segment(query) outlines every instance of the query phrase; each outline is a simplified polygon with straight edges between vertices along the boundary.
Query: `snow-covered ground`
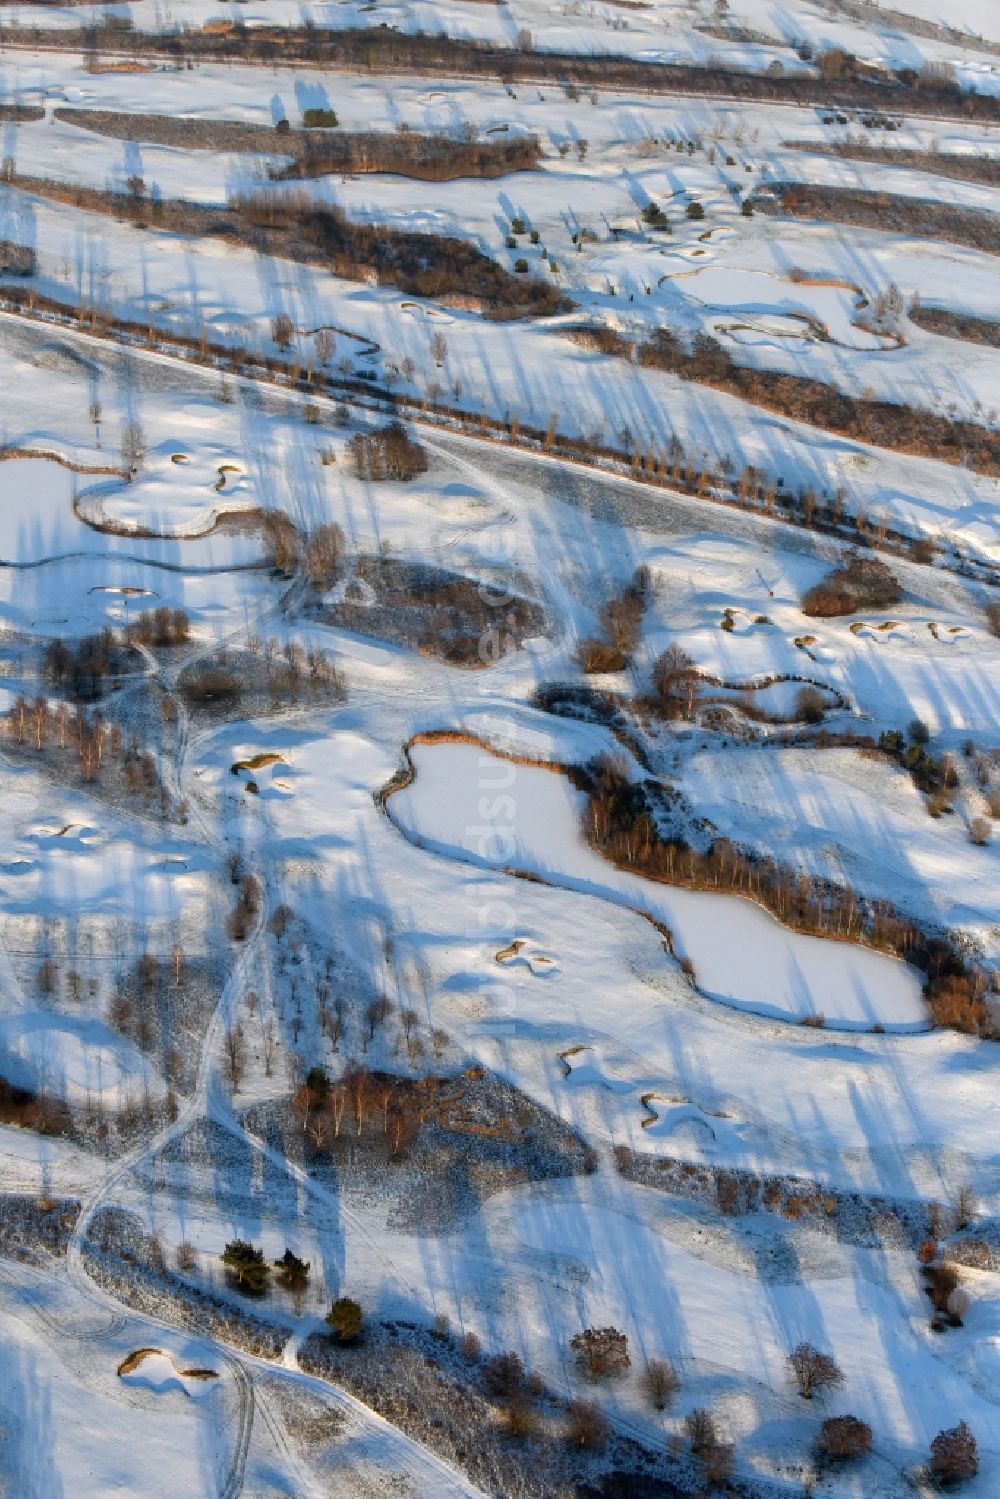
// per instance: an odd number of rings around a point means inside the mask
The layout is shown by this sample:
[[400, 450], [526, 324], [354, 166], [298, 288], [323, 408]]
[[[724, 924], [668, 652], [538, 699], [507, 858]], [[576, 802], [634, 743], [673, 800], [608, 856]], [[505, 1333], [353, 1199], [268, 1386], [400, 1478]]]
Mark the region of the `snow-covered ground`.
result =
[[[245, 65], [99, 72], [59, 49], [0, 52], [0, 101], [44, 105], [43, 120], [0, 124], [4, 162], [26, 174], [213, 205], [262, 180], [273, 158], [122, 143], [54, 115], [71, 107], [298, 126], [306, 108], [335, 107], [343, 128], [539, 136], [541, 169], [488, 181], [335, 174], [291, 187], [361, 220], [464, 237], [509, 269], [520, 255], [578, 304], [566, 317], [508, 322], [231, 245], [118, 221], [0, 185], [0, 236], [35, 249], [41, 293], [275, 357], [275, 317], [291, 317], [294, 356], [315, 354], [312, 329], [336, 328], [330, 369], [394, 380], [429, 466], [409, 483], [358, 479], [349, 444], [375, 414], [112, 342], [89, 331], [0, 313], [0, 715], [0, 870], [0, 1331], [7, 1357], [0, 1401], [0, 1491], [32, 1499], [108, 1495], [470, 1495], [481, 1492], [436, 1451], [296, 1364], [335, 1296], [356, 1296], [369, 1320], [474, 1333], [487, 1353], [513, 1348], [556, 1394], [595, 1396], [624, 1431], [666, 1457], [692, 1408], [708, 1406], [766, 1499], [801, 1493], [822, 1418], [851, 1410], [873, 1427], [872, 1456], [822, 1473], [817, 1494], [903, 1499], [938, 1430], [968, 1420], [982, 1459], [969, 1499], [990, 1499], [1000, 1484], [1000, 1279], [987, 1269], [962, 1271], [971, 1304], [961, 1326], [934, 1333], [912, 1244], [891, 1220], [851, 1218], [845, 1195], [941, 1205], [949, 1229], [961, 1190], [992, 1231], [1000, 1213], [995, 1042], [932, 1026], [921, 973], [879, 950], [800, 934], [742, 896], [657, 883], [610, 865], [586, 841], [582, 796], [563, 769], [611, 754], [628, 777], [651, 780], [694, 847], [718, 837], [800, 875], [850, 887], [951, 938], [988, 976], [1000, 961], [1000, 646], [986, 573], [1000, 558], [1000, 483], [980, 473], [802, 425], [712, 389], [585, 349], [567, 331], [581, 321], [643, 340], [659, 327], [715, 335], [745, 362], [997, 429], [998, 350], [925, 333], [905, 315], [912, 299], [986, 318], [1000, 305], [997, 256], [915, 236], [742, 213], [742, 200], [768, 179], [867, 188], [998, 213], [1000, 188], [789, 148], [862, 129], [806, 108], [680, 96]], [[550, 49], [816, 72], [815, 54], [836, 45], [889, 68], [948, 64], [967, 89], [1000, 94], [1000, 35], [988, 0], [900, 0], [883, 24], [800, 0], [661, 0], [627, 6], [567, 0], [310, 5], [234, 6], [242, 24], [393, 25]], [[364, 1177], [364, 1152], [322, 1150], [281, 1155], [280, 1117], [313, 1066], [338, 1079], [354, 1064], [407, 1079], [487, 1070], [589, 1148], [587, 1172], [557, 1178], [505, 1166], [459, 1205], [402, 1161]], [[675, 437], [695, 459], [840, 494], [846, 511], [943, 543], [945, 559], [884, 553], [901, 586], [892, 608], [811, 619], [800, 602], [845, 551], [825, 534], [422, 422], [418, 401], [443, 396], [462, 410], [666, 455]], [[272, 1323], [287, 1344], [274, 1364], [179, 1329], [176, 1301], [130, 1311], [91, 1279], [85, 1245], [109, 1205], [134, 1213], [188, 1283]], [[431, 622], [421, 649], [321, 622], [379, 557], [477, 582], [481, 670], [447, 665]], [[158, 608], [184, 612], [190, 638], [129, 651], [121, 674], [93, 701], [45, 656]], [[954, 776], [949, 807], [933, 802], [899, 763], [858, 743], [815, 744], [784, 723], [806, 681], [819, 687], [831, 736], [917, 733]], [[584, 679], [576, 649], [641, 566], [650, 592], [624, 672]], [[343, 531], [337, 586], [269, 564], [261, 512]], [[219, 1260], [233, 1237], [311, 1262], [304, 1299], [240, 1297]], [[815, 1184], [816, 1211], [724, 1212], [725, 1180], [694, 1198], [675, 1185], [733, 1171]], [[687, 651], [713, 699], [692, 722], [662, 723], [644, 710], [657, 658], [672, 645]], [[906, 117], [884, 143], [913, 150], [997, 157], [994, 126]], [[633, 1357], [628, 1377], [598, 1388], [579, 1378], [569, 1340], [586, 1325], [621, 1327]], [[834, 1355], [846, 1381], [810, 1406], [794, 1393], [785, 1359], [803, 1339]], [[619, 695], [618, 730], [540, 707], [557, 683]], [[147, 32], [229, 18], [212, 0], [115, 7]], [[509, 628], [507, 592], [539, 606], [534, 633], [499, 661], [484, 645]], [[55, 1255], [7, 1225], [62, 1210], [83, 1203]], [[674, 1361], [682, 1389], [666, 1414], [643, 1397], [642, 1367], [653, 1356]], [[90, 20], [92, 7], [4, 6], [2, 18], [57, 30]], [[459, 1119], [473, 1152], [523, 1106], [506, 1092], [503, 1118]], [[335, 660], [346, 695], [318, 686], [325, 659]], [[976, 559], [977, 578], [950, 569], [953, 547]], [[651, 202], [668, 215], [669, 236], [642, 220]], [[444, 609], [457, 593], [428, 573]]]

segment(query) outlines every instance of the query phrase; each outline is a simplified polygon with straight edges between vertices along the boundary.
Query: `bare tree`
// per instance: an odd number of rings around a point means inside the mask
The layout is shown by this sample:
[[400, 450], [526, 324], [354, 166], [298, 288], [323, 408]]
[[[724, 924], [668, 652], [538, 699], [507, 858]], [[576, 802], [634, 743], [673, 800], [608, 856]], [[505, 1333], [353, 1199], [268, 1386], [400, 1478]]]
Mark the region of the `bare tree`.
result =
[[336, 341], [333, 333], [329, 328], [321, 327], [316, 330], [313, 337], [314, 348], [317, 358], [321, 364], [328, 365], [333, 356], [336, 346]]
[[197, 1252], [193, 1244], [186, 1240], [178, 1244], [176, 1251], [176, 1259], [179, 1270], [183, 1273], [189, 1274], [196, 1268], [198, 1261]]
[[[291, 576], [298, 566], [301, 554], [301, 541], [294, 523], [282, 511], [269, 511], [261, 522], [266, 554], [270, 565], [285, 576]], [[265, 664], [268, 664], [268, 646], [272, 642], [265, 642]]]
[[447, 340], [442, 332], [436, 331], [431, 338], [429, 347], [431, 355], [438, 367], [442, 367], [447, 358], [448, 352]]
[[700, 1454], [718, 1445], [719, 1439], [714, 1417], [708, 1409], [700, 1407], [692, 1410], [684, 1417], [684, 1430], [693, 1453]]
[[386, 996], [380, 996], [370, 1002], [366, 1008], [365, 1017], [369, 1033], [369, 1040], [374, 1040], [376, 1030], [382, 1027], [392, 1014], [392, 1005]]
[[653, 669], [653, 685], [665, 714], [668, 718], [687, 717], [691, 715], [699, 694], [699, 677], [693, 660], [683, 648], [674, 643], [657, 660]]
[[274, 1063], [276, 1058], [278, 1041], [276, 1029], [273, 1016], [269, 1016], [263, 1035], [263, 1057], [266, 1076], [270, 1078], [273, 1074]]
[[400, 1019], [407, 1042], [411, 1039], [414, 1028], [419, 1024], [419, 1016], [416, 1010], [412, 1008], [407, 1008], [401, 1011]]
[[567, 1439], [573, 1447], [586, 1449], [598, 1449], [605, 1444], [608, 1434], [608, 1422], [599, 1405], [594, 1401], [575, 1399], [570, 1401], [566, 1409], [567, 1422], [566, 1433]]
[[680, 1384], [680, 1380], [676, 1370], [670, 1363], [663, 1359], [653, 1358], [647, 1363], [644, 1375], [644, 1383], [646, 1391], [655, 1409], [663, 1410], [670, 1404], [676, 1394]]
[[37, 981], [39, 993], [43, 995], [51, 995], [56, 992], [59, 982], [59, 968], [52, 958], [47, 957], [40, 964], [37, 973]]
[[843, 1374], [831, 1356], [820, 1351], [808, 1342], [802, 1342], [788, 1355], [788, 1362], [796, 1380], [800, 1395], [805, 1399], [811, 1399], [817, 1390], [831, 1388], [843, 1383]]
[[290, 315], [282, 311], [271, 318], [270, 329], [272, 341], [281, 349], [285, 350], [289, 348], [295, 335], [295, 325]]
[[524, 1386], [525, 1372], [521, 1357], [515, 1351], [507, 1351], [491, 1356], [482, 1366], [482, 1376], [485, 1387], [489, 1393], [504, 1398], [510, 1398]]
[[307, 578], [314, 587], [329, 586], [336, 580], [344, 551], [344, 535], [340, 526], [334, 522], [321, 525], [307, 539], [304, 551], [304, 565]]
[[956, 1228], [963, 1231], [976, 1218], [978, 1210], [976, 1194], [972, 1186], [967, 1183], [960, 1186], [954, 1200], [954, 1205]]
[[140, 470], [146, 454], [146, 445], [143, 429], [138, 418], [133, 416], [123, 423], [121, 431], [121, 450], [122, 466], [129, 478]]
[[234, 1094], [238, 1092], [245, 1073], [246, 1063], [246, 1044], [242, 1027], [237, 1021], [227, 1029], [224, 1038], [224, 1068], [226, 1077]]

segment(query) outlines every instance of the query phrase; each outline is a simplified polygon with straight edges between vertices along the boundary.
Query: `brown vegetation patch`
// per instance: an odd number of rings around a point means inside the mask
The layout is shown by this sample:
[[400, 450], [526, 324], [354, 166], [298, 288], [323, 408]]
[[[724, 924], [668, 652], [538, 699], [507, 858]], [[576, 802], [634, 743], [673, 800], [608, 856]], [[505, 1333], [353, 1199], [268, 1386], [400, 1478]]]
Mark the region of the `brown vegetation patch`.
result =
[[78, 1200], [4, 1192], [0, 1196], [0, 1252], [5, 1258], [31, 1263], [39, 1263], [48, 1255], [64, 1255], [81, 1206]]
[[[1000, 1039], [999, 1007], [991, 998], [996, 979], [967, 960], [951, 935], [926, 931], [887, 901], [867, 899], [850, 887], [831, 884], [743, 851], [726, 838], [718, 837], [702, 852], [680, 835], [664, 836], [657, 813], [670, 803], [659, 780], [631, 781], [622, 764], [604, 756], [584, 767], [506, 755], [465, 731], [446, 730], [416, 735], [404, 748], [406, 767], [381, 792], [381, 805], [414, 776], [409, 751], [413, 743], [462, 742], [477, 744], [498, 757], [565, 774], [588, 798], [581, 825], [588, 846], [618, 868], [662, 883], [706, 891], [725, 891], [756, 901], [788, 928], [824, 938], [870, 947], [910, 963], [926, 976], [924, 990], [933, 1023], [992, 1040]], [[669, 672], [669, 685], [690, 681], [685, 653], [677, 651], [678, 668]], [[674, 953], [671, 933], [641, 908], [632, 908], [660, 930], [667, 952]], [[840, 735], [835, 738], [875, 752], [874, 739]], [[544, 883], [543, 876], [506, 867], [503, 872]], [[833, 742], [834, 736], [819, 734], [815, 742]], [[684, 717], [693, 707], [674, 713]]]
[[909, 320], [932, 334], [970, 342], [996, 348], [1000, 346], [1000, 319], [981, 317], [950, 309], [913, 304], [908, 311]]
[[321, 140], [306, 134], [300, 156], [294, 165], [271, 172], [273, 180], [291, 180], [318, 176], [332, 172], [359, 173], [390, 173], [420, 180], [441, 181], [469, 178], [493, 179], [517, 172], [537, 170], [542, 156], [540, 143], [535, 137], [517, 136], [481, 141], [457, 139], [447, 135], [404, 131], [393, 134], [383, 133], [325, 134]]
[[487, 667], [519, 648], [527, 638], [537, 635], [544, 627], [544, 613], [540, 605], [487, 580], [477, 580], [426, 564], [369, 555], [358, 558], [337, 602], [318, 606], [315, 612], [320, 620], [364, 635], [393, 641], [456, 666]]
[[811, 1179], [789, 1175], [760, 1175], [747, 1169], [692, 1162], [675, 1156], [634, 1151], [625, 1144], [615, 1147], [615, 1167], [626, 1179], [703, 1205], [728, 1217], [762, 1212], [791, 1221], [807, 1223], [833, 1233], [842, 1242], [874, 1247], [884, 1243], [915, 1251], [934, 1220], [934, 1208], [916, 1199], [893, 1198], [859, 1191], [836, 1189]]
[[782, 142], [784, 148], [815, 154], [922, 170], [950, 179], [975, 182], [990, 186], [1000, 186], [1000, 156], [990, 154], [976, 155], [952, 152], [924, 151], [851, 140], [830, 143], [791, 140]]
[[120, 1362], [115, 1373], [120, 1377], [131, 1373], [143, 1363], [148, 1356], [159, 1354], [163, 1351], [158, 1348], [150, 1346], [136, 1349]]
[[19, 1087], [0, 1077], [0, 1123], [11, 1125], [45, 1135], [62, 1135], [67, 1132], [70, 1122], [69, 1110], [61, 1100], [39, 1094], [28, 1088]]
[[350, 439], [348, 447], [357, 477], [369, 481], [393, 480], [406, 482], [427, 471], [428, 463], [425, 449], [408, 432], [400, 421], [392, 421], [379, 428], [357, 433]]
[[801, 603], [803, 612], [809, 617], [837, 617], [856, 613], [863, 609], [885, 609], [898, 602], [903, 595], [898, 581], [886, 563], [876, 556], [855, 553], [843, 564], [835, 568], [822, 580], [804, 594]]
[[50, 461], [75, 473], [91, 475], [109, 475], [124, 478], [129, 477], [121, 465], [101, 464], [83, 464], [75, 460], [68, 459], [64, 454], [56, 451], [5, 443], [0, 449], [0, 461], [19, 459], [36, 459]]
[[268, 128], [240, 122], [158, 114], [67, 108], [56, 109], [55, 118], [110, 138], [189, 150], [226, 151], [293, 157], [292, 164], [270, 170], [272, 180], [291, 180], [334, 172], [357, 173], [389, 173], [424, 180], [450, 180], [466, 177], [495, 178], [515, 172], [537, 169], [542, 154], [539, 141], [534, 136], [515, 136], [502, 140], [472, 141], [442, 133], [430, 134], [415, 131], [377, 132], [316, 131]]
[[947, 241], [995, 255], [1000, 253], [1000, 216], [988, 211], [963, 207], [935, 200], [907, 197], [884, 192], [816, 184], [769, 184], [767, 191], [754, 197], [754, 208], [770, 215], [786, 214], [797, 219], [816, 219], [940, 241]]
[[531, 1499], [681, 1499], [681, 1492], [668, 1478], [670, 1459], [642, 1448], [634, 1439], [613, 1430], [597, 1403], [559, 1399], [511, 1352], [482, 1357], [475, 1334], [458, 1340], [447, 1328], [428, 1328], [412, 1321], [395, 1320], [372, 1324], [363, 1343], [347, 1349], [321, 1333], [307, 1337], [299, 1352], [299, 1364], [309, 1374], [344, 1387], [385, 1418], [464, 1473], [485, 1493]]
[[848, 886], [832, 885], [777, 864], [773, 859], [750, 857], [725, 838], [718, 838], [702, 853], [680, 837], [663, 837], [655, 814], [656, 782], [639, 783], [629, 780], [620, 767], [605, 758], [576, 773], [589, 793], [582, 826], [589, 845], [619, 868], [669, 884], [708, 890], [727, 890], [759, 902], [784, 925], [807, 934], [869, 946], [910, 963], [925, 975], [924, 992], [934, 1024], [995, 1040], [1000, 1036], [995, 1004], [990, 1001], [992, 982], [987, 973], [968, 962], [952, 936], [926, 931], [886, 901], [865, 899]]

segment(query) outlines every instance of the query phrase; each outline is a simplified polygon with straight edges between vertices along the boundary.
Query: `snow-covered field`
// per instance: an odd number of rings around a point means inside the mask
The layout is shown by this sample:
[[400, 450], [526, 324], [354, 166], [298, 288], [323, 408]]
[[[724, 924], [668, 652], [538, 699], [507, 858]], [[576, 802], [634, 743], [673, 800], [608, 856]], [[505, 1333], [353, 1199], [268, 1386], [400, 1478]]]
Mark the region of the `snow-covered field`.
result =
[[[0, 779], [0, 1493], [30, 1499], [115, 1495], [569, 1498], [633, 1467], [700, 1494], [727, 1455], [746, 1499], [929, 1494], [931, 1442], [964, 1419], [979, 1448], [969, 1499], [1000, 1490], [997, 1023], [1000, 958], [1000, 481], [990, 475], [1000, 404], [997, 343], [926, 332], [916, 306], [997, 319], [998, 256], [921, 234], [743, 210], [769, 181], [869, 190], [995, 215], [1000, 34], [988, 0], [899, 0], [892, 6], [699, 0], [249, 4], [138, 0], [113, 12], [152, 39], [175, 26], [392, 26], [518, 47], [798, 74], [817, 88], [816, 107], [720, 97], [265, 64], [116, 66], [112, 28], [100, 37], [105, 63], [64, 50], [58, 37], [106, 8], [4, 4], [0, 21], [45, 29], [36, 51], [0, 46], [0, 103], [41, 107], [41, 119], [0, 119], [0, 267], [16, 245], [36, 255], [33, 274], [0, 278], [42, 304], [0, 310]], [[492, 319], [464, 296], [432, 297], [156, 222], [157, 198], [220, 211], [249, 188], [340, 209], [353, 221], [463, 238], [515, 277], [520, 258], [575, 304], [555, 317]], [[171, 147], [106, 137], [63, 111], [90, 109], [298, 129], [315, 109], [336, 108], [340, 129], [540, 141], [539, 170], [438, 182], [363, 171], [266, 186], [281, 153]], [[883, 400], [981, 429], [978, 462], [897, 450], [878, 421], [848, 436], [580, 343], [578, 325], [632, 339], [713, 336], [741, 365], [828, 384], [832, 399]], [[893, 130], [823, 102], [822, 54], [837, 47], [881, 69], [932, 67], [980, 96], [978, 117], [920, 114], [918, 92], [884, 91]], [[827, 503], [862, 527], [896, 582], [887, 600], [815, 617], [802, 601], [851, 550], [823, 519]], [[410, 477], [373, 478], [363, 465], [393, 395], [422, 460]], [[570, 1343], [586, 1327], [621, 1329], [632, 1361], [618, 1379], [585, 1379]], [[848, 891], [858, 923], [898, 922], [896, 949], [811, 925], [810, 904]], [[141, 200], [143, 213], [102, 214], [13, 186], [15, 172]], [[219, 367], [209, 342], [348, 382], [312, 389]], [[595, 771], [617, 778], [624, 855], [612, 863], [590, 821]], [[802, 1341], [834, 1357], [843, 1382], [804, 1402], [787, 1363]], [[596, 1400], [618, 1437], [594, 1452], [566, 1442], [566, 1399]], [[572, 462], [523, 437], [527, 425], [626, 454], [618, 472]], [[822, 1462], [822, 1421], [850, 1412], [872, 1429], [869, 1455]], [[512, 1401], [491, 1387], [484, 1359], [510, 1349], [538, 1376]], [[251, 1296], [221, 1255], [244, 1239], [271, 1265], [267, 1294]], [[799, 148], [848, 140], [923, 154], [910, 164], [856, 161]], [[684, 885], [642, 873], [637, 841], [655, 836], [692, 872]], [[960, 1290], [933, 1313], [922, 1262], [960, 1260]], [[324, 1318], [337, 1297], [360, 1303], [362, 1336], [340, 1350]], [[658, 1357], [678, 1372], [677, 1396], [656, 1410], [643, 1377]], [[702, 467], [753, 487], [749, 464], [772, 494], [697, 490]], [[820, 525], [791, 523], [780, 494], [810, 486]], [[584, 675], [594, 636], [620, 647], [625, 668]], [[689, 1415], [714, 1415], [721, 1448], [692, 1452]], [[664, 673], [678, 659], [692, 698], [674, 714]], [[310, 1266], [296, 1292], [275, 1265], [288, 1250]], [[934, 171], [936, 155], [976, 159], [966, 179]], [[539, 1427], [526, 1443], [507, 1433], [529, 1406]]]

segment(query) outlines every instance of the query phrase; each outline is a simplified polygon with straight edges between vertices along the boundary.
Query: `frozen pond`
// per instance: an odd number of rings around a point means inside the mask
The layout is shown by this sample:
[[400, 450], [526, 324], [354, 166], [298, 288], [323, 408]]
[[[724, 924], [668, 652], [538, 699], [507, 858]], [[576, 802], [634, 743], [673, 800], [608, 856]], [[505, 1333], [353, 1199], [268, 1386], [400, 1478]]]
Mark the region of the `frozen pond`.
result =
[[388, 805], [393, 820], [410, 839], [448, 855], [481, 864], [535, 871], [551, 883], [646, 911], [672, 929], [678, 954], [691, 959], [701, 991], [730, 1005], [790, 1021], [822, 1011], [828, 1024], [857, 1030], [878, 1023], [889, 1029], [916, 1030], [928, 1026], [917, 972], [900, 961], [855, 945], [800, 934], [785, 928], [754, 902], [735, 896], [677, 889], [620, 871], [588, 848], [579, 827], [585, 799], [563, 775], [544, 768], [516, 765], [469, 743], [414, 744], [415, 781], [392, 796]]

